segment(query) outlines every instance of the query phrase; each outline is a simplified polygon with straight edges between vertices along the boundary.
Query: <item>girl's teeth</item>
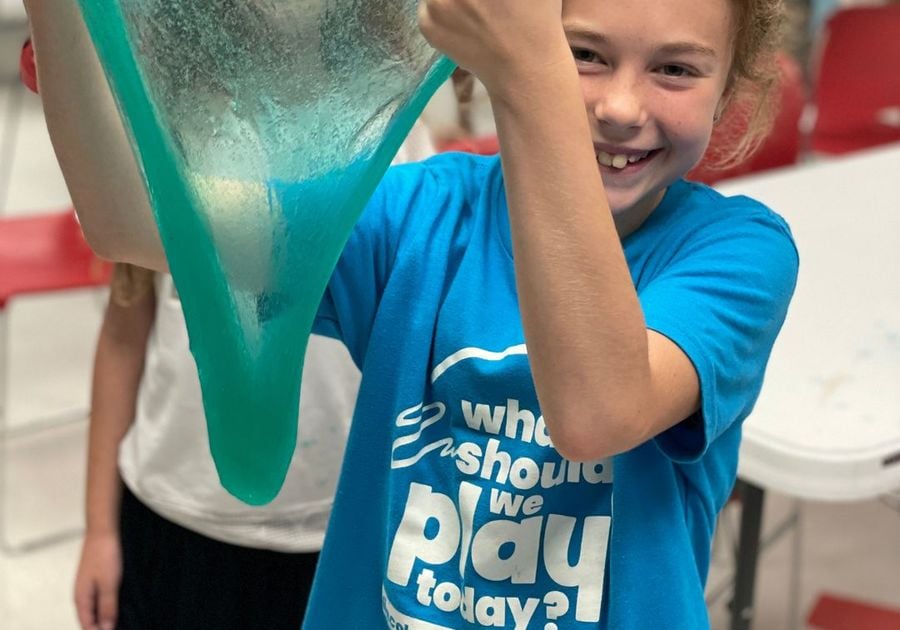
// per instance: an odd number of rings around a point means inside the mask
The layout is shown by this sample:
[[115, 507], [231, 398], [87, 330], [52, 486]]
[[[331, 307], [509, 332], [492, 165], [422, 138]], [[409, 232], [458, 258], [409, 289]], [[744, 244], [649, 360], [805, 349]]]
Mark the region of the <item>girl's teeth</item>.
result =
[[645, 152], [641, 154], [626, 155], [622, 154], [610, 154], [602, 151], [598, 151], [597, 156], [597, 160], [601, 165], [618, 169], [622, 169], [630, 163], [634, 163], [642, 159], [646, 158], [649, 152]]

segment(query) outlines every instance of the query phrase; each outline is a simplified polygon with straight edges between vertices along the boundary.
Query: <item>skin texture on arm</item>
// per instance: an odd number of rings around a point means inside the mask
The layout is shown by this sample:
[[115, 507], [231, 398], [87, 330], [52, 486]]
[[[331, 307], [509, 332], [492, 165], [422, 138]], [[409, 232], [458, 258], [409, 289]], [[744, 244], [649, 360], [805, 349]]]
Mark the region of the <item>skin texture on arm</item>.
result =
[[89, 439], [86, 505], [86, 531], [75, 584], [75, 601], [78, 618], [83, 630], [114, 628], [117, 614], [117, 600], [122, 568], [119, 533], [121, 485], [117, 462], [119, 446], [134, 418], [136, 401], [143, 370], [147, 340], [155, 317], [155, 296], [151, 287], [129, 306], [121, 305], [111, 298], [107, 308], [98, 341], [94, 367]]
[[24, 0], [30, 23], [38, 74], [38, 82], [47, 125], [54, 149], [87, 240], [99, 256], [160, 270], [168, 268], [141, 177], [111, 93], [75, 0]]
[[599, 172], [578, 74], [561, 22], [561, 0], [498, 0], [488, 3], [477, 0], [426, 0], [419, 15], [423, 30], [431, 43], [480, 77], [490, 95], [498, 130], [509, 208], [519, 300], [531, 367], [544, 418], [558, 451], [572, 460], [590, 460], [626, 451], [685, 419], [699, 407], [699, 384], [695, 369], [682, 351], [667, 338], [647, 330], [619, 238], [638, 227], [648, 214], [628, 214], [625, 221], [614, 221]]

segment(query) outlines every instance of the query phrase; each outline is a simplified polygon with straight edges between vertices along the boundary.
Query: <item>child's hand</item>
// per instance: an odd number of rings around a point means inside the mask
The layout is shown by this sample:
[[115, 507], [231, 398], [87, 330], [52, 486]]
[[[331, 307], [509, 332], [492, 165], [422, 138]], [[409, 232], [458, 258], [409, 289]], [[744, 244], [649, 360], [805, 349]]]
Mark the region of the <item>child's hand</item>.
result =
[[493, 97], [502, 94], [509, 88], [516, 89], [516, 83], [537, 81], [559, 63], [573, 63], [561, 22], [562, 0], [421, 0], [419, 7], [419, 23], [423, 34], [431, 45], [477, 76]]
[[112, 630], [116, 625], [118, 610], [118, 592], [121, 580], [122, 563], [119, 539], [117, 535], [99, 536], [88, 533], [85, 537], [75, 583], [75, 602], [78, 619], [82, 630]]

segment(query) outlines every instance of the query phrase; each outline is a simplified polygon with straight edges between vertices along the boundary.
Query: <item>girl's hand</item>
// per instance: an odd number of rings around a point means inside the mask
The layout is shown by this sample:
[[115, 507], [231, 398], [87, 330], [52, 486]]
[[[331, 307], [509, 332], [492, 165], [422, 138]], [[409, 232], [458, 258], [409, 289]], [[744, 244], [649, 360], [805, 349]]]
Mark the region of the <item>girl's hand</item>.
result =
[[538, 80], [561, 63], [573, 63], [561, 22], [562, 0], [421, 0], [419, 7], [419, 23], [423, 34], [430, 44], [479, 78], [493, 98], [518, 91], [523, 80], [526, 84]]
[[88, 533], [85, 538], [75, 583], [75, 602], [78, 619], [82, 630], [113, 630], [116, 626], [118, 607], [118, 591], [121, 580], [122, 566], [120, 543], [117, 534], [99, 535]]

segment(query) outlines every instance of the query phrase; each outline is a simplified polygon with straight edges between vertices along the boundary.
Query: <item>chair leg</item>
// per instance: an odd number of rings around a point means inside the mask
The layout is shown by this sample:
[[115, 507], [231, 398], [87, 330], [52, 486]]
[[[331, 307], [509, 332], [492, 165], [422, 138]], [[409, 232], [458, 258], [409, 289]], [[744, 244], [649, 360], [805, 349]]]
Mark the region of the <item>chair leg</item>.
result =
[[800, 602], [802, 583], [802, 502], [797, 498], [793, 502], [794, 522], [792, 540], [791, 580], [789, 594], [789, 627], [795, 630], [800, 630], [803, 622], [800, 618]]
[[736, 569], [734, 595], [731, 605], [731, 630], [749, 630], [752, 626], [755, 582], [760, 543], [760, 537], [764, 500], [764, 490], [745, 481], [738, 480], [738, 487], [740, 491], [742, 508], [739, 546], [736, 560]]
[[789, 580], [788, 627], [797, 630], [801, 627], [800, 610], [800, 601], [802, 582], [802, 522], [801, 517], [802, 503], [798, 498], [793, 501], [791, 514], [768, 534], [763, 537], [762, 524], [764, 490], [738, 479], [736, 489], [742, 503], [740, 530], [736, 535], [730, 527], [729, 519], [725, 518], [725, 509], [720, 516], [719, 523], [722, 529], [728, 528], [728, 537], [734, 542], [733, 555], [735, 560], [734, 575], [709, 591], [707, 602], [710, 606], [730, 590], [733, 598], [730, 604], [732, 630], [748, 630], [752, 625], [754, 606], [756, 572], [760, 555], [787, 533], [791, 533], [791, 560]]
[[707, 586], [705, 599], [708, 607], [716, 607], [722, 598], [733, 594], [734, 586], [734, 576], [738, 545], [738, 530], [735, 522], [739, 515], [734, 513], [740, 509], [738, 505], [739, 501], [735, 499], [729, 499], [718, 516], [712, 544], [711, 563], [715, 562], [727, 565], [727, 575], [721, 578], [715, 583], [710, 582]]

